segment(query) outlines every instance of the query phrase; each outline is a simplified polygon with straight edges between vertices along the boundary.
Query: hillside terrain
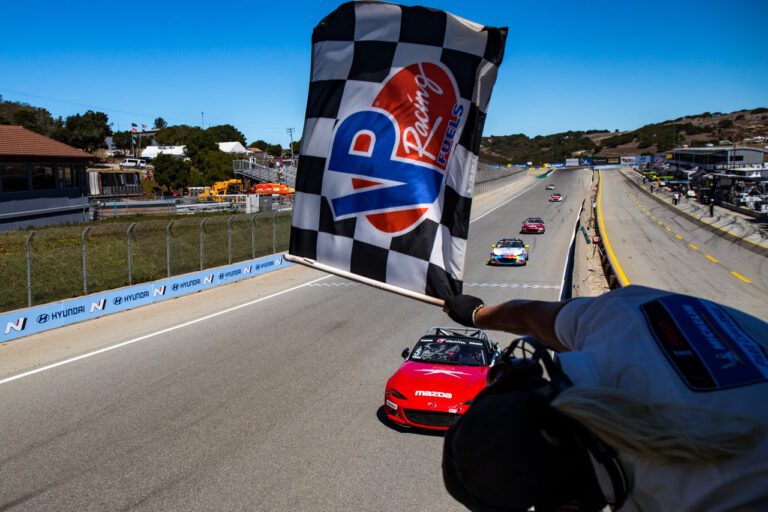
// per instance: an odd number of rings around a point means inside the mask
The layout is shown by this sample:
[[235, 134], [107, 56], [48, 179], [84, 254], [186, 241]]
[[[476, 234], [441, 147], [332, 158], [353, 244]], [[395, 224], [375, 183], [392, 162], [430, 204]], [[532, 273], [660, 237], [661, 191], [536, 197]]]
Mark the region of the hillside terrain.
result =
[[569, 157], [596, 156], [606, 157], [659, 154], [683, 145], [690, 147], [703, 147], [709, 144], [718, 145], [718, 141], [725, 140], [740, 144], [749, 144], [744, 140], [759, 136], [768, 136], [768, 107], [726, 113], [704, 113], [647, 125], [635, 130], [622, 132], [605, 130], [571, 131], [530, 138], [523, 134], [482, 137], [480, 149], [480, 161], [501, 164], [531, 162], [538, 164], [549, 162], [562, 162]]

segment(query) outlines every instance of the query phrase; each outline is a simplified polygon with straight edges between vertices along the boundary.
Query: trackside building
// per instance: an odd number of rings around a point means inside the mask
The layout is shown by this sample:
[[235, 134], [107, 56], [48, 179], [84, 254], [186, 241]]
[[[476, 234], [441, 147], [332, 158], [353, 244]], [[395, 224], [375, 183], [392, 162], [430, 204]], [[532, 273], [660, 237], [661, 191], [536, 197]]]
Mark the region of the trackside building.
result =
[[0, 231], [16, 230], [22, 228], [71, 222], [76, 223], [87, 221], [89, 212], [88, 187], [85, 171], [87, 162], [95, 157], [91, 154], [18, 126], [0, 125]]

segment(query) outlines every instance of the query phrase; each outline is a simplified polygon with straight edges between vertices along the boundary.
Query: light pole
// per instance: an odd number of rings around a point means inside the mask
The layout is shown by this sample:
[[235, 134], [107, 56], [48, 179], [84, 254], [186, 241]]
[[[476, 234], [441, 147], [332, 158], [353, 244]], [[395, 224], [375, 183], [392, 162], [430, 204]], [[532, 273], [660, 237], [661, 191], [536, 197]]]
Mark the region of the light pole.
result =
[[287, 128], [286, 131], [289, 135], [290, 139], [291, 159], [293, 162], [294, 156], [293, 144], [293, 140], [292, 136], [294, 128]]

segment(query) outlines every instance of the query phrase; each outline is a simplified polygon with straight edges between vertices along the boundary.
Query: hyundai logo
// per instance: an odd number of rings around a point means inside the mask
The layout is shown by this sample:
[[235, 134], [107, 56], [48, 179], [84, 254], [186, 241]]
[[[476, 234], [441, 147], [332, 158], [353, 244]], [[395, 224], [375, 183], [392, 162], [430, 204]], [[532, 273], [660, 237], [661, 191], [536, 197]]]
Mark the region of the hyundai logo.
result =
[[113, 299], [113, 303], [116, 305], [120, 305], [121, 304], [123, 299], [122, 298], [121, 296], [118, 296]]
[[37, 318], [37, 322], [40, 324], [45, 323], [49, 320], [49, 315], [46, 313], [42, 313], [44, 314], [40, 314]]

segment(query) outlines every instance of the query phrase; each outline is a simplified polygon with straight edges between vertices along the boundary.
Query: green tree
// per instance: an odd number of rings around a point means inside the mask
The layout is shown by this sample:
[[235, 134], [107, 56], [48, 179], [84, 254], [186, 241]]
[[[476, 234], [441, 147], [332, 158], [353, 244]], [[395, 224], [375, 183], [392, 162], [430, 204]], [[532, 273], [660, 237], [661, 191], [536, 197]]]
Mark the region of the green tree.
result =
[[201, 151], [205, 149], [218, 151], [218, 146], [212, 134], [199, 129], [190, 135], [185, 144], [185, 155], [192, 160], [192, 165], [196, 167], [200, 167], [200, 163], [198, 160], [198, 156]]
[[266, 151], [269, 146], [269, 144], [263, 140], [260, 139], [253, 142], [249, 145], [246, 147], [255, 147], [262, 150], [262, 151]]
[[63, 128], [57, 130], [54, 134], [55, 139], [81, 149], [91, 152], [98, 148], [106, 148], [106, 138], [113, 133], [108, 124], [108, 116], [101, 112], [95, 112], [90, 110], [83, 114], [78, 114], [67, 117]]
[[176, 158], [170, 155], [160, 154], [154, 161], [154, 180], [158, 185], [167, 187], [170, 190], [177, 190], [185, 187], [190, 186], [191, 172], [190, 162]]
[[131, 149], [132, 145], [132, 133], [129, 131], [120, 131], [118, 132], [114, 132], [112, 136], [112, 142], [115, 147], [122, 150], [127, 150]]
[[210, 185], [217, 181], [222, 181], [234, 178], [234, 174], [232, 162], [238, 156], [225, 153], [217, 149], [207, 147], [200, 150], [197, 156], [195, 166], [203, 181], [202, 185]]
[[201, 128], [184, 125], [175, 125], [173, 126], [169, 126], [158, 131], [155, 137], [156, 142], [161, 145], [186, 145], [188, 140], [192, 137], [192, 135], [203, 131]]
[[167, 127], [167, 122], [161, 117], [157, 117], [154, 121], [154, 128], [159, 129], [163, 129]]
[[229, 124], [219, 125], [210, 127], [204, 130], [212, 136], [215, 142], [231, 142], [238, 141], [245, 146], [246, 142], [245, 136], [233, 126]]
[[270, 155], [277, 158], [278, 157], [282, 156], [282, 147], [279, 143], [275, 145], [268, 145], [266, 150], [265, 151]]

